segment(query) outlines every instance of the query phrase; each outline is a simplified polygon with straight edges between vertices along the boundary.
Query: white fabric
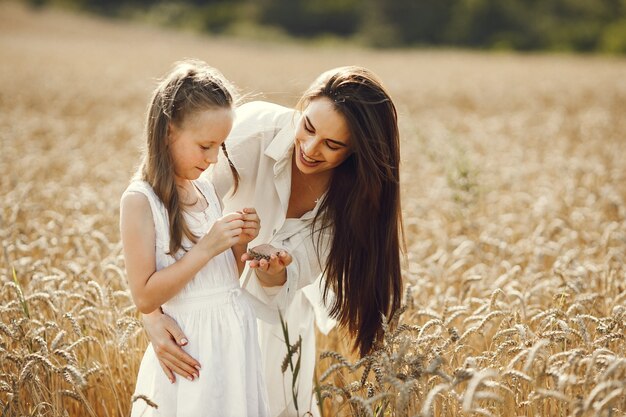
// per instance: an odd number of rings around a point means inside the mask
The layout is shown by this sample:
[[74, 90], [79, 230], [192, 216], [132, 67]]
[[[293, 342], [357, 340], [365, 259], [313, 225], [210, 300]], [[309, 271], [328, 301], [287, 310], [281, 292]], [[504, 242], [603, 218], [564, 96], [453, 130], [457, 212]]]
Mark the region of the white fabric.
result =
[[[287, 349], [280, 324], [276, 323], [279, 308], [288, 323], [290, 344], [294, 344], [301, 335], [303, 339], [301, 366], [298, 382], [298, 400], [299, 416], [309, 411], [315, 416], [319, 415], [318, 407], [312, 395], [315, 360], [315, 322], [323, 332], [327, 332], [336, 324], [328, 315], [320, 294], [321, 271], [327, 255], [329, 236], [325, 233], [312, 234], [311, 224], [319, 205], [298, 219], [287, 219], [286, 215], [291, 189], [291, 165], [294, 146], [295, 130], [298, 115], [294, 110], [266, 102], [251, 102], [243, 105], [237, 109], [234, 126], [226, 142], [228, 153], [240, 175], [240, 181], [238, 191], [233, 196], [232, 189], [233, 181], [227, 161], [221, 157], [212, 172], [212, 179], [218, 193], [222, 198], [225, 212], [240, 210], [244, 207], [255, 207], [261, 220], [260, 234], [249, 246], [270, 243], [277, 247], [286, 249], [293, 256], [293, 263], [287, 267], [287, 283], [281, 287], [265, 288], [261, 286], [253, 270], [246, 267], [241, 278], [242, 286], [266, 306], [259, 316], [259, 335], [272, 416], [293, 416], [297, 415], [292, 399], [291, 372], [281, 373], [281, 365], [287, 353]], [[266, 320], [271, 314], [275, 320]]]
[[[179, 376], [172, 385], [159, 366], [152, 345], [148, 346], [141, 363], [134, 394], [143, 394], [159, 405], [158, 409], [150, 408], [143, 400], [134, 402], [131, 415], [148, 417], [165, 416], [169, 417], [228, 416], [236, 417], [247, 416], [252, 417], [269, 415], [266, 387], [264, 383], [258, 339], [256, 318], [245, 291], [241, 289], [237, 279], [238, 273], [233, 253], [229, 249], [210, 260], [179, 293], [162, 306], [164, 312], [176, 320], [190, 342], [183, 348], [201, 363], [200, 377], [191, 382]], [[156, 230], [156, 257], [157, 271], [175, 262], [175, 258], [167, 254], [169, 247], [168, 217], [165, 208], [149, 185], [140, 181], [133, 181], [124, 193], [135, 192], [141, 193], [149, 199]], [[205, 178], [194, 182], [209, 204], [204, 212], [184, 213], [186, 223], [197, 237], [204, 235], [221, 215], [220, 204], [212, 186]], [[183, 243], [187, 249], [192, 243], [185, 239]], [[185, 253], [181, 250], [176, 256], [177, 260]]]

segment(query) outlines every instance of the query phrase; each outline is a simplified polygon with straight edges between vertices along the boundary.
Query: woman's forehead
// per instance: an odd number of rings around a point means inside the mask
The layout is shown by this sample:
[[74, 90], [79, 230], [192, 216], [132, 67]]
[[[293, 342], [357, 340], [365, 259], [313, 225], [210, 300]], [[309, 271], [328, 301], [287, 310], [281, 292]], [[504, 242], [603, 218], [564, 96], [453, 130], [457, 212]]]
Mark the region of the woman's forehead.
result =
[[350, 137], [350, 130], [346, 119], [335, 107], [333, 102], [329, 98], [323, 97], [312, 99], [305, 109], [303, 116], [312, 126], [316, 131], [326, 137], [344, 142], [348, 141]]

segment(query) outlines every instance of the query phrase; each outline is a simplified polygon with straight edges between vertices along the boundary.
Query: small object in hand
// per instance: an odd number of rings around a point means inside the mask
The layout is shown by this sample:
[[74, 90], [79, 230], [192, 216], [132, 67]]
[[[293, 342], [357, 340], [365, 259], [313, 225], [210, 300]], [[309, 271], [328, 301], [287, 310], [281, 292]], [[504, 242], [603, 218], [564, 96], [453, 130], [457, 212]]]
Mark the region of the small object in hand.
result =
[[263, 259], [269, 261], [272, 254], [278, 255], [280, 252], [275, 249], [272, 245], [267, 244], [263, 244], [247, 251], [248, 255], [252, 257], [255, 260], [259, 261]]

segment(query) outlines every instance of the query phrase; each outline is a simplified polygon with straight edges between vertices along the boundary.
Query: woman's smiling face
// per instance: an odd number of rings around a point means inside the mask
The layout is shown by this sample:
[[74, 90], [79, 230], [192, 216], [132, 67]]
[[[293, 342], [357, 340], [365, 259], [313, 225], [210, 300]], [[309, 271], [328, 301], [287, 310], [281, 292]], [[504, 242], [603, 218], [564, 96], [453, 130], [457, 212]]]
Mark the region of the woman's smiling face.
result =
[[297, 125], [295, 141], [295, 157], [296, 165], [303, 174], [317, 174], [332, 170], [345, 161], [352, 152], [351, 143], [351, 135], [344, 117], [335, 109], [332, 101], [325, 97], [319, 97], [311, 101], [304, 111]]

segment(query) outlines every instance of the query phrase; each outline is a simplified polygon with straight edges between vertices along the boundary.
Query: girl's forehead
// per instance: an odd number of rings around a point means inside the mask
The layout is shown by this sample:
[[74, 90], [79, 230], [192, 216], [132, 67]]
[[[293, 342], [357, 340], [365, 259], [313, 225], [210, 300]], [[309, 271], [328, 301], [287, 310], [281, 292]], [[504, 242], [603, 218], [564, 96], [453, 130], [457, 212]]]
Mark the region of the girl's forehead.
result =
[[207, 108], [191, 111], [182, 118], [182, 123], [183, 127], [189, 127], [196, 126], [208, 123], [214, 123], [217, 121], [232, 121], [234, 117], [234, 110], [230, 108], [211, 107]]

